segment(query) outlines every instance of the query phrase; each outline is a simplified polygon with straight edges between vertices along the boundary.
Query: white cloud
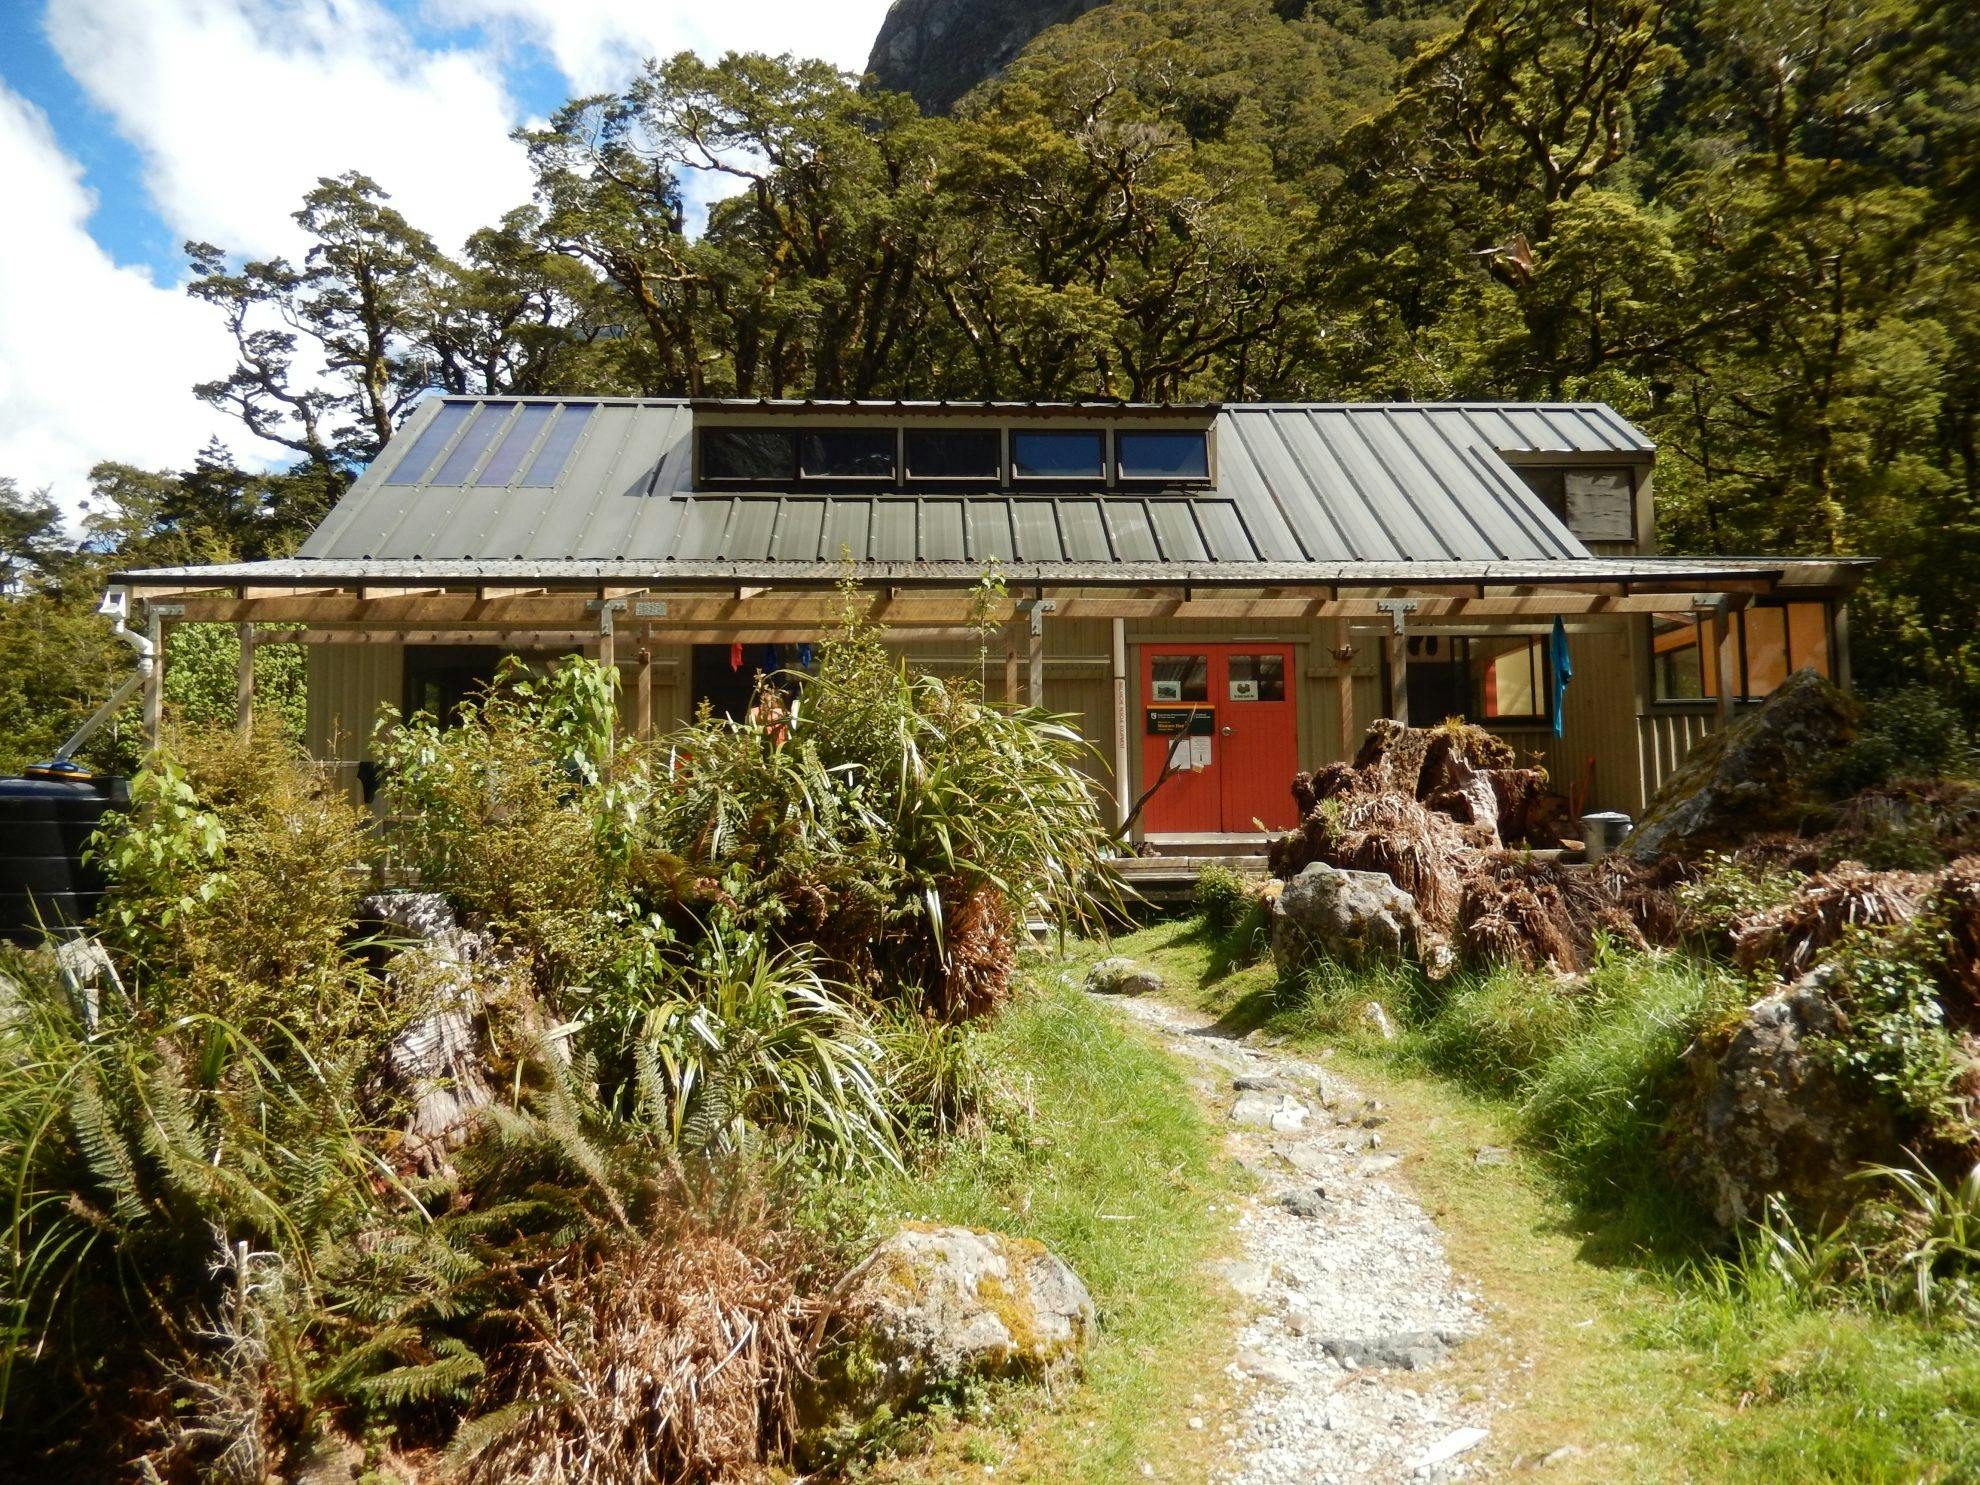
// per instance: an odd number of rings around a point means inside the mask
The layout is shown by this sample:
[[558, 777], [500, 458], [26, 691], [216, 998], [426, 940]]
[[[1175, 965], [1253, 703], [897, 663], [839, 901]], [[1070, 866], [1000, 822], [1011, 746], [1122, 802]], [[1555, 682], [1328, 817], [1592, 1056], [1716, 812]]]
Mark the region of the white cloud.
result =
[[517, 112], [493, 53], [463, 49], [422, 51], [398, 19], [368, 0], [49, 0], [46, 33], [67, 69], [140, 152], [154, 206], [174, 230], [250, 254], [294, 253], [300, 236], [289, 216], [319, 177], [360, 169], [391, 192], [399, 209], [448, 247], [528, 197], [530, 182], [523, 152], [506, 137]]
[[220, 374], [232, 363], [232, 348], [214, 312], [177, 291], [157, 286], [144, 271], [118, 267], [89, 236], [86, 224], [94, 203], [81, 182], [81, 169], [58, 145], [45, 114], [0, 85], [0, 162], [4, 162], [10, 221], [0, 233], [0, 471], [31, 491], [47, 486], [72, 514], [86, 490], [86, 470], [101, 458], [185, 468], [210, 435], [238, 433], [237, 425], [191, 396], [191, 383]]
[[[449, 247], [530, 195], [525, 156], [507, 137], [521, 115], [502, 72], [519, 47], [542, 48], [575, 90], [622, 88], [645, 56], [749, 50], [817, 56], [858, 71], [888, 5], [884, 0], [728, 0], [418, 0], [429, 19], [480, 30], [486, 44], [427, 50], [382, 0], [48, 0], [44, 29], [63, 65], [140, 154], [150, 203], [171, 231], [253, 256], [299, 253], [303, 239], [290, 217], [318, 177], [357, 168], [379, 181], [407, 217]], [[45, 116], [0, 82], [0, 147], [9, 213], [0, 233], [0, 471], [32, 489], [48, 485], [70, 511], [86, 491], [86, 469], [101, 459], [180, 468], [216, 433], [246, 459], [281, 456], [190, 394], [193, 382], [225, 374], [234, 356], [217, 313], [140, 269], [118, 266], [87, 231], [94, 201]], [[727, 183], [690, 181], [697, 204]]]
[[822, 58], [853, 72], [862, 71], [889, 0], [723, 0], [719, 3], [651, 0], [430, 0], [435, 14], [463, 23], [508, 22], [542, 45], [577, 90], [588, 92], [621, 88], [642, 59], [690, 50], [712, 58], [726, 51], [754, 51]]

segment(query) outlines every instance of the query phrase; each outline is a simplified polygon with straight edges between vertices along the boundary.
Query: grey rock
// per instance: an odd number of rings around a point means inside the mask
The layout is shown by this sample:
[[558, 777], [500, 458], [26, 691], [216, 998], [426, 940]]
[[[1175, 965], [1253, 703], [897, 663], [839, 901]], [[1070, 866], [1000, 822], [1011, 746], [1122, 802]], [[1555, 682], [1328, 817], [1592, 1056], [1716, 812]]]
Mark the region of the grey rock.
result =
[[1277, 1200], [1280, 1207], [1296, 1216], [1309, 1219], [1316, 1219], [1326, 1215], [1327, 1205], [1323, 1189], [1317, 1188], [1298, 1188], [1280, 1194]]
[[1245, 1074], [1233, 1078], [1231, 1085], [1235, 1092], [1262, 1092], [1295, 1093], [1302, 1091], [1291, 1079], [1275, 1075]]
[[1699, 742], [1666, 782], [1623, 843], [1623, 849], [1641, 861], [1668, 854], [1692, 859], [1709, 851], [1734, 849], [1756, 832], [1798, 828], [1821, 793], [1814, 780], [1815, 769], [1855, 737], [1856, 707], [1843, 692], [1809, 669], [1795, 672], [1754, 712]]
[[1413, 897], [1381, 873], [1344, 870], [1318, 861], [1303, 868], [1274, 900], [1271, 909], [1271, 944], [1275, 965], [1282, 979], [1292, 979], [1317, 960], [1334, 959], [1355, 966], [1420, 958], [1426, 932]]
[[1074, 19], [1104, 0], [895, 0], [884, 19], [866, 67], [882, 87], [911, 94], [927, 114], [945, 113], [976, 85], [996, 76], [1032, 39], [1051, 26]]
[[1229, 1260], [1210, 1264], [1211, 1272], [1224, 1281], [1235, 1293], [1244, 1298], [1257, 1298], [1265, 1293], [1271, 1283], [1271, 1268], [1267, 1265], [1247, 1260]]
[[1086, 988], [1093, 993], [1135, 996], [1157, 992], [1163, 988], [1163, 982], [1159, 974], [1131, 959], [1121, 956], [1109, 956], [1093, 965], [1087, 976]]
[[1325, 1151], [1311, 1141], [1274, 1143], [1271, 1151], [1293, 1169], [1304, 1175], [1319, 1177], [1325, 1176], [1333, 1170], [1333, 1165]]
[[1864, 1192], [1852, 1174], [1868, 1163], [1891, 1163], [1900, 1155], [1898, 1133], [1890, 1107], [1824, 1053], [1823, 1043], [1835, 1041], [1846, 1029], [1843, 1014], [1825, 988], [1829, 972], [1820, 966], [1794, 985], [1769, 993], [1751, 1005], [1724, 1050], [1715, 1058], [1702, 1049], [1690, 1054], [1697, 1094], [1685, 1105], [1676, 1165], [1703, 1197], [1715, 1220], [1730, 1229], [1764, 1214], [1768, 1195], [1779, 1195], [1800, 1218], [1818, 1224], [1843, 1214]]
[[1232, 1122], [1243, 1126], [1269, 1129], [1278, 1133], [1296, 1133], [1304, 1127], [1311, 1115], [1311, 1110], [1300, 1100], [1285, 1094], [1259, 1093], [1240, 1094], [1229, 1115]]
[[1475, 1167], [1483, 1168], [1507, 1165], [1510, 1160], [1510, 1152], [1502, 1147], [1486, 1146], [1481, 1148], [1474, 1154], [1473, 1163]]
[[[900, 1409], [930, 1392], [976, 1377], [1048, 1378], [1077, 1365], [1098, 1323], [1088, 1288], [1070, 1266], [1039, 1242], [966, 1228], [911, 1225], [887, 1238], [843, 1280], [824, 1386], [833, 1409], [859, 1419], [884, 1406]], [[845, 1357], [859, 1357], [859, 1366], [836, 1365]]]
[[1253, 1349], [1245, 1349], [1238, 1353], [1236, 1364], [1241, 1371], [1257, 1379], [1285, 1387], [1299, 1386], [1304, 1380], [1301, 1371], [1290, 1362]]
[[1463, 1338], [1455, 1333], [1421, 1330], [1387, 1334], [1325, 1337], [1318, 1343], [1326, 1353], [1340, 1361], [1395, 1370], [1423, 1370], [1443, 1360], [1451, 1346]]

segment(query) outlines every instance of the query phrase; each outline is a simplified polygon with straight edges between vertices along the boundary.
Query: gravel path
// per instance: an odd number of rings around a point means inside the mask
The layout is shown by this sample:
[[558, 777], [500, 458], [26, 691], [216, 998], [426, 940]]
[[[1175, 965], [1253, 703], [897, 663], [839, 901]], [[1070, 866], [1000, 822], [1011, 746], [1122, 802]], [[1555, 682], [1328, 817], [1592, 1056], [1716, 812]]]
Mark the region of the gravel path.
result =
[[1391, 1174], [1400, 1158], [1383, 1148], [1383, 1111], [1320, 1066], [1213, 1032], [1209, 1019], [1150, 999], [1119, 999], [1124, 1014], [1151, 1027], [1198, 1071], [1198, 1090], [1227, 1119], [1229, 1150], [1259, 1175], [1261, 1192], [1236, 1221], [1243, 1256], [1218, 1267], [1253, 1312], [1238, 1337], [1231, 1378], [1250, 1387], [1230, 1434], [1232, 1460], [1217, 1478], [1225, 1485], [1357, 1485], [1361, 1482], [1479, 1480], [1487, 1473], [1480, 1457], [1494, 1403], [1464, 1398], [1439, 1372], [1448, 1350], [1485, 1329], [1477, 1298], [1458, 1284], [1430, 1218]]

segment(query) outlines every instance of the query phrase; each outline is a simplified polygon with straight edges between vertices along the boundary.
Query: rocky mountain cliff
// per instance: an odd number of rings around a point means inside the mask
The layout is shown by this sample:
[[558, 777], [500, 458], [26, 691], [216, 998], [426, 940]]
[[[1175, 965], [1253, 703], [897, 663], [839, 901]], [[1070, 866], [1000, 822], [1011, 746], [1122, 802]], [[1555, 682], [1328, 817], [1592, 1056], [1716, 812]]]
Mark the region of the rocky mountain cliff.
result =
[[894, 0], [874, 45], [868, 66], [882, 86], [911, 94], [927, 113], [947, 112], [968, 90], [999, 72], [1035, 35], [1095, 8], [1105, 0]]

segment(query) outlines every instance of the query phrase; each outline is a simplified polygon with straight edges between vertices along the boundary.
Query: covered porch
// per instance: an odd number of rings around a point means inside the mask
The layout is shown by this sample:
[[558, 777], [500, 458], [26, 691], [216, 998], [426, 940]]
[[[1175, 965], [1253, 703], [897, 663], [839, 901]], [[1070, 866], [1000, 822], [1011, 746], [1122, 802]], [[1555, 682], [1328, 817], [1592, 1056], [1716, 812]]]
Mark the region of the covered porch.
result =
[[[1607, 558], [1549, 561], [1152, 565], [1025, 564], [987, 570], [972, 564], [701, 564], [667, 561], [294, 561], [121, 573], [134, 617], [159, 643], [176, 623], [236, 625], [243, 641], [236, 716], [243, 728], [254, 718], [252, 654], [259, 644], [308, 647], [308, 748], [354, 787], [379, 707], [447, 707], [504, 652], [546, 658], [582, 652], [617, 668], [626, 733], [648, 738], [684, 722], [728, 670], [734, 688], [761, 670], [793, 668], [852, 611], [918, 668], [979, 678], [992, 698], [1069, 714], [1095, 748], [1090, 767], [1105, 809], [1148, 849], [1179, 856], [1225, 854], [1291, 823], [1291, 774], [1352, 756], [1374, 718], [1429, 724], [1462, 712], [1543, 765], [1574, 808], [1637, 812], [1693, 744], [1804, 663], [1849, 684], [1847, 600], [1867, 564], [1855, 560]], [[1565, 636], [1573, 674], [1555, 712], [1550, 676], [1556, 634]], [[163, 725], [163, 673], [144, 694], [148, 726]]]

